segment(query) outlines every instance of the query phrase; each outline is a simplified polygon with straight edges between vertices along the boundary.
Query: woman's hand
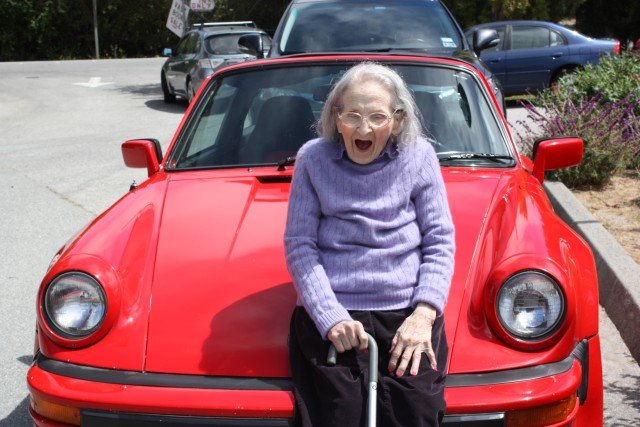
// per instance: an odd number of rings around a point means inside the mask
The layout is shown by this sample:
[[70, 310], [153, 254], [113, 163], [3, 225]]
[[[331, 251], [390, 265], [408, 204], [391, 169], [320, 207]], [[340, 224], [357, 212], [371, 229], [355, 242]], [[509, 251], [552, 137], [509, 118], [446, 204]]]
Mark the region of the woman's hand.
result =
[[327, 337], [333, 344], [338, 352], [339, 353], [356, 348], [363, 352], [368, 346], [368, 338], [361, 322], [357, 321], [341, 321], [332, 327], [328, 332]]
[[427, 354], [432, 369], [437, 370], [437, 364], [431, 341], [432, 327], [436, 317], [436, 310], [428, 304], [424, 303], [419, 303], [413, 313], [407, 317], [396, 333], [392, 341], [390, 350], [391, 356], [388, 368], [390, 372], [396, 371], [396, 376], [402, 376], [411, 362], [410, 375], [417, 375], [419, 369], [420, 361], [423, 352]]

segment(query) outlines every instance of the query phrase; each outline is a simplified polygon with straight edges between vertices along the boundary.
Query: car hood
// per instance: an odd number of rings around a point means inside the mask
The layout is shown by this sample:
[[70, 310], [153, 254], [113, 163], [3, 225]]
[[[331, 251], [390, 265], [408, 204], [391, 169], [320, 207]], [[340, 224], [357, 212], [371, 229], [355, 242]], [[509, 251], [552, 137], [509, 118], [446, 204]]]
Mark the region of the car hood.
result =
[[[283, 239], [290, 182], [286, 176], [240, 176], [212, 177], [210, 173], [182, 173], [173, 175], [168, 184], [159, 236], [152, 289], [145, 370], [151, 372], [162, 372], [210, 375], [269, 377], [289, 377], [287, 342], [290, 316], [295, 303], [295, 292], [286, 268], [283, 246]], [[485, 174], [452, 170], [444, 173], [452, 212], [456, 227], [457, 245], [455, 272], [446, 311], [448, 337], [451, 342], [456, 333], [456, 318], [460, 310], [477, 241], [502, 173], [498, 172]]]

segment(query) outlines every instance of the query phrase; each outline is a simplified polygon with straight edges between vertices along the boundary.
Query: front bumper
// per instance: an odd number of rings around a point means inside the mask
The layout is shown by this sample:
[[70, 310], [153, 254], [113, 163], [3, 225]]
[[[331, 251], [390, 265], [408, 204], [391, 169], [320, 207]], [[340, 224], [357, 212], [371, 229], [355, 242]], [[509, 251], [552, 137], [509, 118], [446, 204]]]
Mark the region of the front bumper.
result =
[[[32, 397], [56, 404], [81, 409], [83, 426], [147, 426], [160, 424], [166, 426], [192, 426], [202, 425], [247, 427], [252, 426], [289, 426], [294, 404], [290, 381], [284, 379], [272, 379], [213, 377], [120, 371], [69, 364], [39, 356], [28, 372], [28, 383]], [[445, 426], [505, 426], [507, 412], [546, 405], [577, 394], [579, 402], [574, 410], [565, 420], [567, 424], [574, 421], [587, 398], [589, 347], [587, 340], [578, 344], [570, 356], [558, 362], [526, 368], [480, 374], [448, 375], [446, 393], [447, 408]], [[31, 409], [31, 415], [36, 425], [49, 427], [62, 425], [39, 415]]]

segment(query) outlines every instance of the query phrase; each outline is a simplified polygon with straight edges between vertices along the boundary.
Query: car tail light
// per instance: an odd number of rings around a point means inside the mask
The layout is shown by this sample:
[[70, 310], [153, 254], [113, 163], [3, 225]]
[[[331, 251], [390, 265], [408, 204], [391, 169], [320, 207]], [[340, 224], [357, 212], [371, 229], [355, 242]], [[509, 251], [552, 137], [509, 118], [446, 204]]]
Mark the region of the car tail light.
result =
[[506, 414], [506, 427], [540, 427], [554, 425], [566, 420], [570, 417], [576, 407], [577, 399], [575, 394], [560, 401], [548, 405], [536, 407], [528, 409], [509, 411]]
[[81, 426], [81, 413], [79, 408], [65, 406], [56, 404], [45, 400], [31, 394], [30, 404], [32, 411], [41, 416], [47, 419], [63, 423], [67, 425]]
[[618, 54], [618, 56], [621, 52], [621, 45], [619, 40], [616, 40], [614, 45], [613, 52], [614, 54]]
[[200, 59], [197, 64], [199, 68], [210, 69], [214, 69], [218, 67], [224, 63], [224, 60], [220, 59]]
[[542, 272], [534, 271], [524, 271], [509, 278], [502, 286], [497, 296], [496, 307], [498, 319], [507, 332], [517, 338], [528, 341], [541, 339], [556, 330], [563, 317], [566, 304], [563, 292], [558, 284], [550, 277]]

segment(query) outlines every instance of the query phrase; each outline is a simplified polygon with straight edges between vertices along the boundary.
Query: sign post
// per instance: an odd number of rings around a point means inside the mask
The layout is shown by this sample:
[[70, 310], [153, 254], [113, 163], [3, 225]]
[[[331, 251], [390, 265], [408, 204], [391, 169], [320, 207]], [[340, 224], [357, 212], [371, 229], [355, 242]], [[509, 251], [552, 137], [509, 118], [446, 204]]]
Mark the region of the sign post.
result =
[[97, 15], [97, 3], [96, 5], [97, 0], [93, 0], [93, 12], [94, 30], [95, 52], [96, 59], [100, 59], [99, 46], [98, 26]]

